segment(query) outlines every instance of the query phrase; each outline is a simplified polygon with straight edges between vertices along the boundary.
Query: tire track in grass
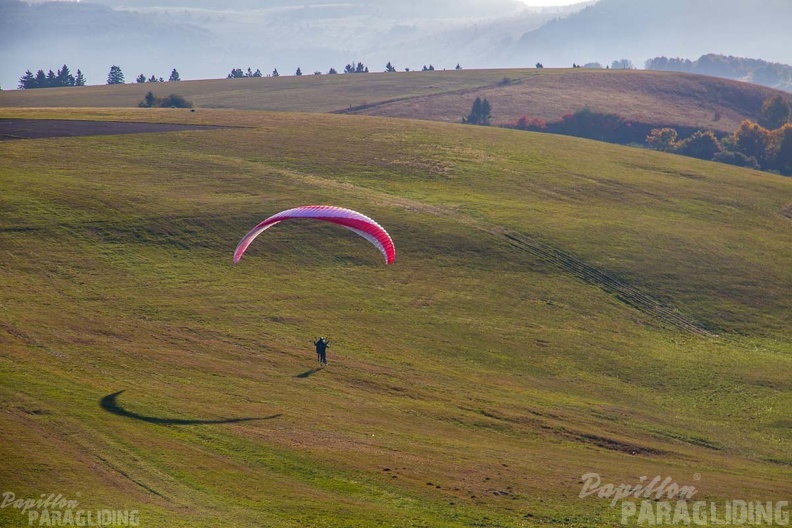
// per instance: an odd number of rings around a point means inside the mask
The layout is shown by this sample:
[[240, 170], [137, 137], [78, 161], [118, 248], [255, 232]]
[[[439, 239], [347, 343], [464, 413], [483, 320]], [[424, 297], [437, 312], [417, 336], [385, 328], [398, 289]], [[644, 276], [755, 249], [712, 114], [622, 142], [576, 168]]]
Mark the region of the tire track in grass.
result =
[[607, 292], [613, 294], [622, 302], [670, 326], [689, 333], [705, 336], [715, 336], [694, 320], [682, 314], [672, 307], [657, 300], [628, 283], [605, 271], [588, 264], [556, 247], [522, 234], [513, 232], [504, 232], [503, 235], [508, 239], [509, 243], [541, 260]]

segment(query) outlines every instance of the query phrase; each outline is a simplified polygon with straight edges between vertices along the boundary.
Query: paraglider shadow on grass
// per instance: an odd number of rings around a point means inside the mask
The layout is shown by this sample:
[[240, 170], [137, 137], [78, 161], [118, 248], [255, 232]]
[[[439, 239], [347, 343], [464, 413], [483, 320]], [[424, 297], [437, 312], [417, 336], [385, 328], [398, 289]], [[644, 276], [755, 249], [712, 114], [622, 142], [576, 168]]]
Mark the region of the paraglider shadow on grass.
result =
[[195, 425], [235, 423], [249, 421], [274, 419], [279, 417], [283, 414], [277, 414], [266, 417], [228, 418], [224, 418], [211, 420], [191, 419], [164, 418], [142, 415], [123, 409], [116, 400], [119, 395], [125, 391], [123, 390], [107, 395], [100, 399], [99, 403], [100, 407], [106, 411], [116, 415], [161, 425]]
[[320, 367], [316, 367], [311, 369], [300, 374], [295, 375], [294, 377], [303, 379], [307, 378], [316, 373], [322, 370], [324, 370]]

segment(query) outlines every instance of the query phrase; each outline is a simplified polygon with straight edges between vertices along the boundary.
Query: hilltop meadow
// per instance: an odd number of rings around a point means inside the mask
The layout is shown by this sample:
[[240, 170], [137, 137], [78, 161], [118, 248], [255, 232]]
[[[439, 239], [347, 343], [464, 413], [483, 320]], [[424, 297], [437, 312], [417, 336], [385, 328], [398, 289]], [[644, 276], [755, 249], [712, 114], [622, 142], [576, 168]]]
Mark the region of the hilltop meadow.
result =
[[[283, 108], [254, 109], [250, 93], [221, 90], [284, 79], [180, 82], [177, 92], [198, 103], [195, 110], [133, 108], [148, 89], [174, 90], [154, 85], [0, 93], [0, 118], [213, 125], [193, 130], [0, 141], [0, 458], [1, 489], [20, 501], [58, 493], [87, 511], [134, 512], [140, 526], [206, 527], [449, 527], [612, 526], [637, 524], [639, 499], [614, 500], [601, 487], [669, 479], [717, 509], [720, 522], [730, 500], [778, 504], [792, 495], [792, 326], [792, 178], [662, 153], [562, 136], [432, 121], [331, 113], [375, 101], [371, 94], [282, 92]], [[396, 242], [396, 261], [389, 266], [369, 243], [343, 228], [306, 221], [284, 222], [261, 234], [237, 265], [231, 263], [236, 242], [256, 223], [283, 209], [316, 202], [359, 210], [385, 227]], [[5, 500], [0, 512], [1, 526], [30, 526], [45, 509]], [[498, 82], [503, 71], [456, 79], [455, 91]], [[318, 368], [311, 341], [321, 334], [331, 340], [327, 368]], [[381, 90], [379, 101], [408, 97], [400, 87]], [[582, 493], [590, 473], [600, 476], [600, 490]], [[424, 95], [435, 89], [434, 81], [407, 94]]]
[[719, 133], [732, 133], [744, 119], [759, 121], [763, 102], [774, 94], [792, 100], [790, 93], [748, 83], [695, 74], [658, 71], [602, 69], [545, 69], [444, 70], [383, 73], [291, 76], [190, 81], [0, 91], [0, 107], [136, 107], [149, 91], [161, 98], [176, 92], [200, 108], [300, 112], [323, 112], [346, 113], [459, 123], [470, 110], [475, 97], [487, 98], [492, 106], [492, 124], [498, 126], [514, 124], [523, 116], [551, 121], [585, 108], [595, 112], [616, 114], [637, 124], [713, 130]]

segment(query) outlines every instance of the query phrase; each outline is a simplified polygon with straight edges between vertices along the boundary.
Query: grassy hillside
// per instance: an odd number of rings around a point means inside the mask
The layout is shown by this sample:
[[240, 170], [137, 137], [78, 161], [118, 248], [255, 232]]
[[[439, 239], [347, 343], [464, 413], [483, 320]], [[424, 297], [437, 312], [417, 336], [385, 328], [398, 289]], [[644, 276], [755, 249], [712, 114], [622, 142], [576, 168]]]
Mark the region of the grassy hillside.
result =
[[726, 132], [735, 131], [743, 119], [758, 121], [763, 100], [776, 93], [791, 99], [790, 94], [751, 84], [692, 74], [635, 70], [544, 69], [529, 71], [524, 75], [512, 75], [507, 72], [497, 85], [480, 88], [470, 93], [449, 93], [433, 94], [391, 102], [361, 111], [368, 115], [395, 117], [417, 117], [458, 123], [470, 110], [472, 99], [478, 96], [488, 99], [492, 106], [493, 124], [508, 124], [516, 122], [521, 116], [536, 117], [551, 121], [559, 120], [563, 115], [588, 107], [593, 111], [616, 114], [640, 123], [694, 127]]
[[276, 77], [182, 81], [176, 83], [152, 83], [8, 91], [0, 92], [0, 106], [16, 106], [39, 107], [52, 106], [75, 107], [133, 107], [140, 103], [148, 90], [161, 97], [175, 92], [189, 99], [198, 107], [256, 110], [315, 112], [330, 112], [393, 99], [494, 85], [509, 71], [525, 75], [527, 70], [463, 70], [451, 71], [321, 75], [284, 76]]
[[[607, 483], [635, 483], [643, 474], [697, 487], [697, 500], [787, 500], [792, 490], [790, 371], [792, 340], [787, 316], [792, 308], [792, 180], [669, 155], [569, 138], [480, 127], [356, 116], [221, 111], [2, 109], [0, 117], [35, 116], [245, 125], [217, 130], [1, 142], [0, 147], [0, 377], [0, 483], [19, 498], [58, 492], [87, 509], [139, 510], [140, 526], [595, 526], [619, 524], [620, 509], [595, 496], [580, 498], [582, 474], [594, 471]], [[358, 209], [386, 226], [397, 246], [397, 262], [385, 267], [377, 251], [357, 236], [337, 227], [296, 222], [279, 224], [256, 240], [239, 265], [230, 263], [234, 246], [248, 229], [273, 212], [305, 203], [330, 203]], [[679, 315], [691, 328], [670, 324], [647, 306], [619, 300], [634, 292]], [[330, 336], [329, 367], [317, 370], [311, 338]], [[10, 507], [0, 509], [0, 526], [27, 526], [29, 517]]]
[[618, 114], [636, 122], [686, 127], [697, 127], [725, 132], [735, 131], [743, 119], [759, 120], [762, 102], [774, 93], [790, 97], [787, 93], [751, 84], [698, 75], [659, 71], [559, 69], [510, 69], [323, 75], [283, 76], [276, 78], [227, 79], [163, 83], [5, 91], [0, 93], [0, 107], [135, 107], [150, 89], [159, 98], [175, 92], [187, 98], [200, 108], [311, 112], [347, 112], [389, 117], [419, 118], [447, 122], [458, 122], [468, 113], [475, 96], [485, 97], [492, 103], [493, 124], [514, 124], [521, 116], [538, 117], [550, 121], [587, 106], [594, 111]]

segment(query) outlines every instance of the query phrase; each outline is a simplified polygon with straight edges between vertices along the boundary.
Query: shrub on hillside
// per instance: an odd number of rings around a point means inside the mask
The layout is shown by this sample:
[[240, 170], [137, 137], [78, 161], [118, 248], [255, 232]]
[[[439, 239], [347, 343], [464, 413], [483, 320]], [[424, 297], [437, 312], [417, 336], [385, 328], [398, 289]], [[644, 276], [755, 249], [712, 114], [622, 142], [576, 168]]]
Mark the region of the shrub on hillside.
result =
[[530, 118], [526, 116], [521, 116], [518, 120], [513, 126], [515, 128], [520, 130], [543, 131], [547, 130], [547, 123], [544, 119], [538, 118]]
[[690, 137], [678, 143], [674, 151], [680, 154], [709, 161], [713, 159], [715, 155], [723, 150], [721, 145], [718, 139], [712, 131], [697, 131]]
[[556, 128], [558, 133], [580, 137], [624, 144], [634, 141], [631, 122], [616, 114], [610, 113], [595, 112], [586, 107], [571, 114], [564, 115]]
[[792, 105], [785, 99], [778, 95], [767, 98], [764, 102], [761, 110], [762, 116], [759, 121], [760, 125], [770, 130], [779, 128], [792, 120]]
[[745, 167], [753, 169], [760, 170], [760, 166], [755, 157], [749, 157], [739, 152], [725, 150], [718, 153], [713, 157], [713, 161], [732, 165], [740, 167]]
[[172, 94], [161, 98], [154, 95], [153, 92], [149, 91], [144, 98], [138, 105], [140, 107], [178, 108], [193, 108], [193, 103], [182, 96], [177, 94]]
[[792, 176], [792, 123], [788, 123], [777, 129], [772, 132], [773, 140], [773, 145], [771, 155], [770, 168], [777, 170], [783, 175]]
[[734, 150], [743, 154], [747, 157], [754, 157], [761, 165], [765, 165], [771, 145], [772, 137], [770, 132], [763, 127], [749, 120], [744, 120], [741, 124], [739, 129], [733, 133], [729, 140]]
[[676, 130], [672, 128], [666, 127], [667, 128], [656, 129], [658, 128], [652, 129], [651, 133], [647, 136], [646, 141], [650, 146], [660, 151], [674, 151], [678, 144], [678, 134]]

